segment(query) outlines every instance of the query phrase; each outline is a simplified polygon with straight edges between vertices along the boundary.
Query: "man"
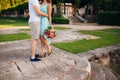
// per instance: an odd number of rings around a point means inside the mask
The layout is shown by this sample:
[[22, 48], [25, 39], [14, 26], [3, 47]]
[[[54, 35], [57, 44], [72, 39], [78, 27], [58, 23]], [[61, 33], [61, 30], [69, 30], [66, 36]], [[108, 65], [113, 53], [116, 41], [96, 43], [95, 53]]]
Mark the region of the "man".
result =
[[44, 16], [48, 17], [48, 14], [46, 14], [40, 11], [40, 5], [38, 1], [39, 0], [29, 0], [28, 4], [29, 6], [29, 12], [30, 16], [29, 21], [29, 27], [30, 25], [32, 39], [31, 44], [31, 54], [30, 61], [40, 61], [40, 59], [35, 56], [37, 45], [39, 39], [40, 29], [40, 16]]

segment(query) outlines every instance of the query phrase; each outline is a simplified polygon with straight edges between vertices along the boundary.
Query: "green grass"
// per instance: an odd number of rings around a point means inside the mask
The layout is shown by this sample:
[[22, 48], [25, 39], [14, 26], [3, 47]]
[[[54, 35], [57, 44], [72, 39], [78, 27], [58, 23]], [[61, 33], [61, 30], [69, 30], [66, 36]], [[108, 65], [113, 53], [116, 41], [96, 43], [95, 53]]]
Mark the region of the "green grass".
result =
[[83, 39], [85, 40], [80, 40], [69, 42], [54, 43], [53, 45], [59, 48], [75, 54], [88, 51], [88, 50], [92, 50], [98, 48], [107, 46], [116, 44], [120, 43], [120, 29], [107, 29], [105, 30], [98, 30], [94, 31], [96, 30], [92, 31], [78, 31], [79, 33], [88, 34], [96, 36], [100, 36], [102, 38], [90, 40]]
[[[28, 26], [28, 20], [24, 19], [10, 19], [4, 18], [0, 18], [0, 28], [8, 28], [22, 26]], [[53, 27], [57, 30], [62, 30], [71, 29], [69, 28], [62, 27], [58, 26]], [[25, 30], [29, 31], [29, 29], [27, 30], [28, 29], [24, 29], [25, 32]]]
[[22, 31], [30, 31], [30, 28], [26, 29], [19, 29]]
[[[18, 34], [0, 34], [0, 42], [12, 41], [25, 39], [29, 39], [30, 37], [31, 36], [25, 33], [20, 33]], [[65, 30], [70, 28], [59, 27], [55, 27], [56, 30]], [[30, 31], [29, 27], [28, 29], [19, 29], [22, 31]]]
[[64, 30], [71, 29], [69, 28], [62, 27], [58, 26], [53, 27], [57, 30]]
[[28, 21], [23, 19], [4, 19], [0, 18], [0, 28], [8, 28], [15, 27], [18, 26], [16, 27], [21, 26], [28, 26]]
[[17, 34], [0, 34], [0, 42], [12, 41], [25, 39], [29, 39], [30, 37], [30, 35], [25, 33], [19, 33]]
[[[71, 28], [67, 28], [58, 26], [54, 26], [55, 29], [58, 30], [67, 30]], [[21, 31], [30, 31], [30, 29], [21, 29]]]

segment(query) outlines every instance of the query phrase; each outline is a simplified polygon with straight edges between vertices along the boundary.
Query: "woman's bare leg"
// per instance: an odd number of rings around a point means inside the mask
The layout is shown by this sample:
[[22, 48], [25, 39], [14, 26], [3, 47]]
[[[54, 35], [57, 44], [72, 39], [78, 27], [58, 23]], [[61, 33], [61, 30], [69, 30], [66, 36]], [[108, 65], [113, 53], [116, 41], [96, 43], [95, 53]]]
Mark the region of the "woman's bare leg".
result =
[[44, 55], [46, 52], [45, 48], [44, 37], [42, 36], [40, 36], [41, 44], [42, 52], [41, 50], [41, 55]]
[[43, 37], [43, 39], [42, 37], [43, 42], [47, 48], [48, 50], [48, 54], [52, 53], [51, 52], [51, 48], [47, 40]]

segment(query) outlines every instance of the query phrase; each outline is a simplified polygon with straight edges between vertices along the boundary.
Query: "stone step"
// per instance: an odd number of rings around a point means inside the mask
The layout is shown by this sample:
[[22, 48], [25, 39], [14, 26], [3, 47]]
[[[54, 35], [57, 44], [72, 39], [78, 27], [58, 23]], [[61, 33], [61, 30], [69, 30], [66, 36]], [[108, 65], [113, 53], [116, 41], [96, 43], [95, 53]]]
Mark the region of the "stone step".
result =
[[106, 80], [118, 80], [116, 76], [117, 75], [115, 75], [112, 73], [110, 68], [103, 67], [103, 69], [106, 75]]
[[[0, 59], [0, 80], [84, 80], [88, 80], [90, 76], [91, 68], [90, 63], [85, 59], [73, 54], [71, 54], [67, 52], [57, 48], [53, 46], [52, 47], [53, 51], [52, 55], [48, 56], [48, 55], [44, 58], [42, 58], [40, 62], [33, 62], [29, 61], [29, 57], [31, 52], [29, 51], [31, 51], [29, 47], [27, 47], [25, 46], [29, 44], [29, 40], [24, 41], [23, 39], [23, 41], [13, 42], [8, 42], [7, 44], [3, 43], [0, 46], [1, 50], [0, 51], [1, 56], [0, 57], [1, 61]], [[8, 49], [8, 46], [10, 49], [5, 51], [4, 47], [5, 48]], [[40, 52], [40, 47], [39, 50]], [[6, 76], [8, 77], [5, 77]], [[12, 78], [13, 76], [13, 79]]]
[[106, 80], [105, 73], [103, 69], [100, 64], [99, 64], [92, 62], [91, 63], [91, 80]]
[[69, 16], [68, 19], [69, 19], [71, 23], [81, 23], [79, 19], [77, 17], [73, 16]]
[[116, 78], [116, 76], [112, 71], [110, 68], [105, 67], [98, 63], [92, 62], [91, 63], [91, 80], [119, 80], [117, 76]]

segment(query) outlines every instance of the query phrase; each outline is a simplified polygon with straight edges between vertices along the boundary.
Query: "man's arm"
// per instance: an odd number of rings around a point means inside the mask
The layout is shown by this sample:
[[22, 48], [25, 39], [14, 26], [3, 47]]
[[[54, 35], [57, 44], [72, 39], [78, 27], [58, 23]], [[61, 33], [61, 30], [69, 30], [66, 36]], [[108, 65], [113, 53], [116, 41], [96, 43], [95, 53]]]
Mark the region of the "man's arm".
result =
[[41, 11], [40, 10], [38, 6], [34, 6], [34, 8], [36, 12], [37, 15], [39, 16], [43, 16], [48, 17], [48, 14], [46, 14]]

